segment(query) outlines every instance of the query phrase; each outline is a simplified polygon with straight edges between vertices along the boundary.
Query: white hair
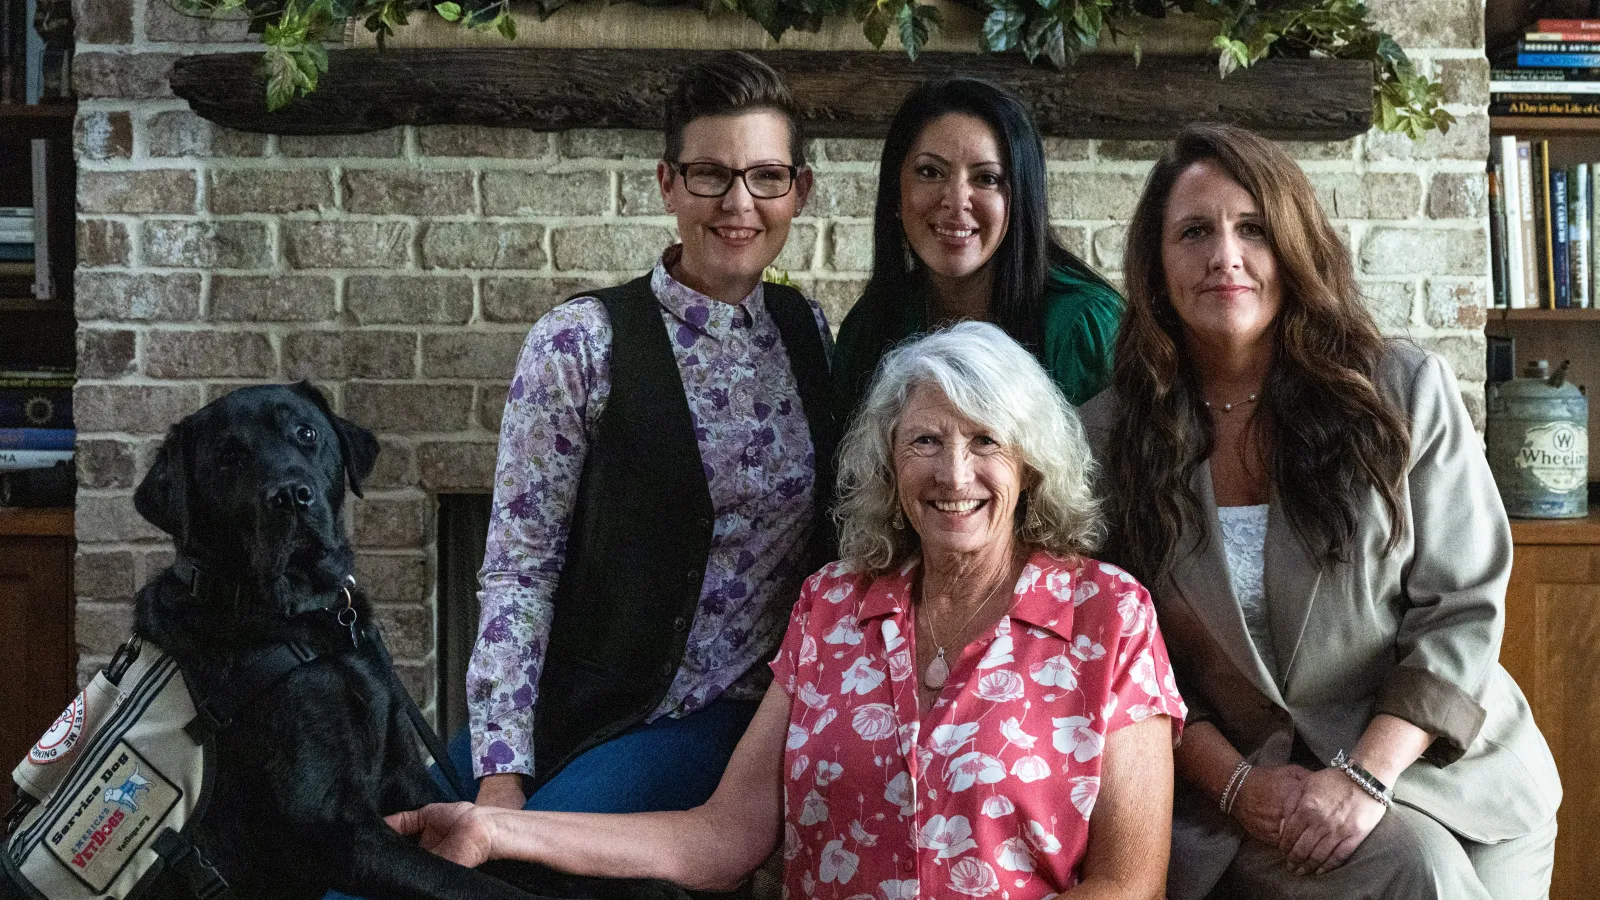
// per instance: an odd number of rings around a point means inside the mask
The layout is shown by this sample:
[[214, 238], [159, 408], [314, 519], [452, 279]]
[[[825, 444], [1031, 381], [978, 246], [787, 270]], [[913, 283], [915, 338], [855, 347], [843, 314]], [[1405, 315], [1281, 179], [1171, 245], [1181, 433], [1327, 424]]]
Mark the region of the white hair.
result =
[[1018, 503], [1017, 540], [1025, 546], [1071, 557], [1096, 549], [1101, 535], [1099, 504], [1091, 488], [1094, 463], [1077, 414], [1035, 358], [999, 328], [989, 323], [964, 322], [896, 347], [884, 357], [842, 443], [838, 463], [839, 501], [835, 509], [842, 557], [879, 573], [902, 563], [920, 544], [915, 531], [892, 525], [899, 507], [892, 451], [894, 436], [915, 386], [936, 385], [960, 413], [1017, 452], [1025, 468], [1025, 489]]

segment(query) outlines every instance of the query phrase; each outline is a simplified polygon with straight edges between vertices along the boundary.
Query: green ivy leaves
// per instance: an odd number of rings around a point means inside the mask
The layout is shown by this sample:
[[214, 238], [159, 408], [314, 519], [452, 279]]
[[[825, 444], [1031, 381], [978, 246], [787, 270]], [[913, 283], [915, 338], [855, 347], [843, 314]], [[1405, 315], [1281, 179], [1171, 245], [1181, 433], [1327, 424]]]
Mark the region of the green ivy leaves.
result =
[[[980, 33], [983, 48], [990, 52], [1020, 51], [1030, 62], [1042, 57], [1057, 67], [1065, 67], [1107, 35], [1138, 34], [1142, 24], [1179, 11], [1215, 24], [1218, 73], [1223, 79], [1264, 59], [1322, 57], [1370, 60], [1374, 65], [1374, 121], [1379, 128], [1419, 139], [1430, 130], [1447, 131], [1455, 118], [1443, 108], [1443, 86], [1421, 74], [1391, 37], [1377, 29], [1363, 0], [977, 0], [989, 9]], [[510, 40], [517, 34], [509, 0], [167, 0], [183, 12], [215, 14], [245, 10], [263, 34], [266, 51], [262, 64], [269, 109], [278, 109], [314, 88], [329, 64], [324, 42], [343, 20], [357, 16], [377, 37], [379, 46], [417, 10], [427, 10], [459, 26], [493, 30]], [[911, 59], [916, 57], [942, 22], [938, 8], [918, 0], [638, 0], [646, 6], [699, 5], [707, 11], [741, 11], [779, 41], [789, 29], [816, 31], [826, 19], [847, 15], [859, 22], [869, 43], [881, 49], [892, 30]], [[531, 0], [541, 18], [576, 0]], [[1137, 63], [1140, 49], [1136, 38], [1133, 49]]]
[[1416, 140], [1432, 129], [1447, 132], [1455, 117], [1443, 108], [1443, 86], [1419, 74], [1401, 47], [1387, 34], [1376, 29], [1367, 6], [1360, 0], [1185, 0], [1185, 11], [1218, 24], [1220, 32], [1212, 45], [1219, 51], [1218, 66], [1221, 77], [1273, 55], [1296, 58], [1321, 57], [1369, 60], [1375, 65], [1374, 121], [1381, 130], [1403, 133]]

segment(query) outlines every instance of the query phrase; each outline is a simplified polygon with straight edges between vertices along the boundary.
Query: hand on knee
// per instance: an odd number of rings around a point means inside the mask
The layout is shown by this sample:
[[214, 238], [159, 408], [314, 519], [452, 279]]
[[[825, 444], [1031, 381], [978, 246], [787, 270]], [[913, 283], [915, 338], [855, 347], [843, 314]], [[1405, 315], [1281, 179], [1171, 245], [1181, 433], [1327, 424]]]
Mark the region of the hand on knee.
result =
[[1320, 874], [1341, 866], [1356, 850], [1384, 816], [1387, 807], [1364, 792], [1338, 769], [1324, 769], [1307, 776], [1298, 805], [1285, 821], [1276, 846], [1286, 854], [1288, 868], [1297, 875]]

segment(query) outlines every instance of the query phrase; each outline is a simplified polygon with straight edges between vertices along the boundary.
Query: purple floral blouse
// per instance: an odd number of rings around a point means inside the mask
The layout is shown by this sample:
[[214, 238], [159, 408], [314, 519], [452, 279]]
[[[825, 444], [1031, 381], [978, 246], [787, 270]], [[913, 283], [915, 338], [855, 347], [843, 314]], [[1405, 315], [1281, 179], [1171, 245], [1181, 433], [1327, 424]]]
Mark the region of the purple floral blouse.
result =
[[[715, 511], [712, 543], [700, 601], [682, 662], [666, 696], [648, 720], [691, 713], [721, 696], [757, 699], [770, 676], [765, 665], [779, 644], [801, 582], [813, 515], [814, 453], [806, 420], [776, 323], [766, 310], [760, 284], [737, 306], [714, 300], [674, 280], [666, 271], [681, 247], [666, 250], [650, 277], [682, 376]], [[612, 332], [603, 304], [584, 296], [558, 306], [535, 323], [526, 339], [507, 398], [501, 432], [490, 526], [480, 584], [480, 634], [466, 675], [475, 774], [532, 773], [534, 712], [580, 472], [610, 390], [609, 368]], [[811, 303], [820, 331], [831, 350], [830, 332], [820, 307]]]

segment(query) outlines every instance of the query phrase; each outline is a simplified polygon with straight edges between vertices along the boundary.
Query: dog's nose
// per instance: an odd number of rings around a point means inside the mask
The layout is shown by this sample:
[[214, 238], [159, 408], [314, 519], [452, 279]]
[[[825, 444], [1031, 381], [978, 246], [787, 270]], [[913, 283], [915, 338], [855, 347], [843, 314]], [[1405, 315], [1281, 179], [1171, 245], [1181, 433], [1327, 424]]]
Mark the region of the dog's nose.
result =
[[314, 495], [310, 487], [302, 483], [290, 482], [277, 487], [269, 492], [269, 500], [275, 506], [282, 509], [293, 509], [304, 510], [310, 508]]

